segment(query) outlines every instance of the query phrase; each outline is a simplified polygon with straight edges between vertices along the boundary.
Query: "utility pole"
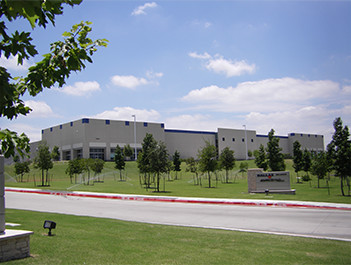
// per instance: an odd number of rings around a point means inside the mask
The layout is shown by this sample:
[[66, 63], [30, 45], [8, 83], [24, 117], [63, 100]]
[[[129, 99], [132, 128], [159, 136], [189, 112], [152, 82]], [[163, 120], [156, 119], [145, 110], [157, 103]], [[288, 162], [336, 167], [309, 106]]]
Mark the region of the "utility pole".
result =
[[136, 138], [136, 115], [132, 115], [133, 118], [134, 116], [134, 149], [135, 157], [135, 161], [137, 161], [137, 153]]
[[246, 125], [243, 125], [243, 126], [245, 129], [245, 157], [247, 161], [248, 159], [248, 149], [247, 138], [247, 134]]

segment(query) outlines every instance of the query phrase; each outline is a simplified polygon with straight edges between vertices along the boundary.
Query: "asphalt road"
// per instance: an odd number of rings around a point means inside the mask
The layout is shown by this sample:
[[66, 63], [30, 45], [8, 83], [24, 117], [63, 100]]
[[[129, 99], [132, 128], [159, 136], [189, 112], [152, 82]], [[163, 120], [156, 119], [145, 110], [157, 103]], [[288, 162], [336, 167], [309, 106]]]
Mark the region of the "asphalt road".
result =
[[351, 241], [351, 211], [302, 208], [245, 206], [225, 205], [214, 205], [190, 203], [153, 202], [141, 201], [131, 201], [104, 199], [35, 194], [12, 192], [6, 192], [5, 199], [6, 208], [20, 209], [36, 211], [47, 212], [116, 219], [130, 221], [171, 225], [200, 227], [265, 233], [333, 239]]

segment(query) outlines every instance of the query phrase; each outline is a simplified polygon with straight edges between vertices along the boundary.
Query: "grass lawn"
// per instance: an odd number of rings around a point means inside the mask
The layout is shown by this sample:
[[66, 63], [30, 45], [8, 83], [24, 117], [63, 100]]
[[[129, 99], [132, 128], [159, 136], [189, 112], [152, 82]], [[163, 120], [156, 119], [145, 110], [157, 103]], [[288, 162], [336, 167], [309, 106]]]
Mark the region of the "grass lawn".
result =
[[[209, 229], [192, 228], [146, 224], [107, 219], [45, 213], [6, 209], [6, 221], [22, 225], [15, 228], [34, 231], [31, 237], [31, 257], [21, 260], [8, 262], [8, 264], [351, 264], [351, 242], [282, 236]], [[58, 224], [51, 237], [47, 237], [47, 230], [43, 229], [44, 220], [53, 220]]]
[[[291, 178], [291, 188], [296, 189], [296, 195], [282, 195], [274, 194], [269, 197], [264, 194], [249, 194], [247, 188], [247, 177], [238, 172], [240, 161], [236, 161], [236, 167], [230, 174], [230, 180], [232, 183], [226, 184], [219, 181], [216, 183], [213, 176], [212, 182], [213, 188], [208, 188], [208, 179], [202, 179], [202, 186], [194, 185], [194, 178], [193, 174], [185, 171], [185, 163], [182, 163], [182, 170], [178, 175], [179, 180], [168, 181], [166, 176], [165, 183], [162, 178], [160, 187], [163, 191], [163, 185], [165, 184], [166, 195], [172, 196], [191, 197], [226, 198], [247, 199], [263, 199], [286, 200], [317, 201], [326, 202], [351, 203], [351, 196], [341, 196], [339, 179], [331, 176], [330, 187], [330, 196], [324, 180], [320, 180], [321, 188], [317, 189], [317, 181], [316, 177], [312, 176], [312, 181], [300, 184], [296, 183], [296, 174], [292, 168], [292, 160], [286, 160], [287, 168], [290, 172]], [[44, 189], [76, 191], [84, 191], [105, 192], [127, 194], [158, 195], [165, 195], [165, 193], [155, 193], [152, 189], [147, 190], [140, 185], [138, 169], [135, 162], [127, 162], [125, 173], [127, 181], [119, 181], [119, 171], [115, 170], [113, 162], [106, 162], [102, 175], [99, 177], [105, 182], [92, 185], [83, 185], [78, 177], [78, 184], [71, 184], [69, 176], [64, 173], [67, 167], [67, 162], [56, 162], [53, 168], [49, 172], [52, 179], [50, 187], [44, 187]], [[40, 172], [32, 167], [30, 173], [24, 176], [24, 182], [15, 182], [16, 178], [13, 166], [5, 166], [5, 186], [10, 187], [41, 188], [36, 186], [40, 184]], [[253, 160], [248, 161], [250, 169], [256, 167]], [[219, 178], [224, 178], [226, 172], [218, 172]], [[172, 171], [172, 180], [176, 174]], [[301, 177], [305, 172], [300, 172]]]

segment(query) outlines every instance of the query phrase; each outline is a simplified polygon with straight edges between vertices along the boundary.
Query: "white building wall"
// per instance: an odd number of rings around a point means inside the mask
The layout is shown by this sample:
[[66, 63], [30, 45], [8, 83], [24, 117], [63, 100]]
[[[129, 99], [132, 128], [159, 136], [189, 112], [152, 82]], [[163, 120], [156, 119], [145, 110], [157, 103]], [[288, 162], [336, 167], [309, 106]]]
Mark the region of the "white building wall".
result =
[[[118, 145], [123, 148], [128, 143], [134, 150], [134, 121], [124, 121], [93, 119], [82, 119], [55, 126], [42, 130], [42, 140], [47, 142], [51, 150], [55, 146], [60, 147], [61, 160], [68, 159], [73, 159], [79, 156], [85, 158], [90, 157], [90, 148], [99, 148], [104, 150], [104, 156], [105, 160], [110, 160], [114, 148]], [[216, 145], [220, 154], [225, 147], [228, 147], [235, 152], [236, 159], [245, 159], [248, 151], [258, 150], [261, 143], [267, 148], [268, 139], [268, 135], [257, 135], [255, 130], [233, 129], [219, 128], [217, 132], [177, 130], [164, 130], [164, 123], [136, 122], [136, 146], [140, 151], [143, 140], [147, 133], [151, 133], [157, 141], [161, 141], [165, 143], [170, 155], [173, 155], [176, 150], [180, 152], [181, 158], [197, 157], [199, 150], [205, 145], [206, 141]], [[293, 142], [299, 141], [303, 149], [311, 151], [320, 151], [324, 150], [324, 140], [323, 135], [292, 133], [287, 136], [275, 136], [280, 138], [279, 143], [283, 153], [293, 155]], [[35, 149], [39, 143], [33, 143], [32, 148]]]
[[192, 157], [197, 158], [198, 152], [200, 149], [204, 147], [207, 141], [212, 144], [216, 144], [216, 133], [208, 132], [189, 131], [179, 130], [165, 130], [165, 141], [168, 152], [172, 156], [177, 150], [180, 154], [180, 158], [188, 158]]
[[234, 155], [236, 159], [243, 160], [241, 159], [246, 159], [247, 152], [250, 150], [253, 152], [254, 150], [258, 149], [257, 146], [256, 131], [250, 130], [246, 130], [228, 129], [218, 128], [218, 149], [220, 154], [225, 147], [229, 147], [230, 149], [234, 151]]
[[324, 139], [323, 135], [310, 134], [294, 133], [290, 133], [288, 137], [289, 137], [289, 151], [292, 155], [293, 153], [293, 144], [296, 140], [297, 141], [301, 144], [301, 149], [303, 150], [307, 149], [309, 151], [319, 152], [324, 151]]
[[[134, 121], [126, 121], [104, 120], [83, 118], [83, 119], [45, 129], [42, 132], [42, 140], [47, 142], [51, 149], [55, 146], [60, 147], [61, 159], [63, 160], [69, 157], [73, 159], [77, 157], [80, 152], [83, 158], [89, 158], [91, 148], [95, 148], [104, 149], [104, 156], [105, 160], [109, 160], [111, 157], [111, 149], [116, 147], [118, 143], [122, 147], [128, 144], [134, 149]], [[139, 150], [141, 149], [141, 144], [147, 133], [152, 134], [155, 140], [165, 142], [164, 125], [160, 123], [136, 122], [136, 145]]]

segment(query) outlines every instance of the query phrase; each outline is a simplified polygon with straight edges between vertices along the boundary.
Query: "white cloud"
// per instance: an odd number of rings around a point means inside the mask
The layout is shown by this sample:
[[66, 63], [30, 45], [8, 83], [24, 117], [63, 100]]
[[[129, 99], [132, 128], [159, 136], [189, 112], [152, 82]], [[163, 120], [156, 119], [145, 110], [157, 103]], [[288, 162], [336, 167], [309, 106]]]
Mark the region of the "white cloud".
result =
[[227, 77], [240, 76], [244, 74], [251, 74], [255, 72], [256, 68], [255, 64], [250, 64], [245, 61], [246, 60], [236, 61], [225, 59], [220, 55], [215, 55], [217, 56], [213, 57], [209, 54], [206, 52], [203, 54], [199, 54], [195, 52], [190, 52], [188, 55], [193, 58], [197, 59], [206, 60], [205, 67], [205, 68], [218, 74], [223, 74], [227, 76]]
[[7, 59], [5, 56], [1, 55], [0, 60], [0, 66], [7, 68], [8, 70], [19, 71], [27, 71], [30, 66], [31, 66], [28, 60], [24, 60], [22, 65], [18, 65], [18, 56], [12, 56], [12, 55]]
[[155, 110], [137, 109], [135, 109], [131, 107], [116, 107], [112, 109], [114, 110], [108, 110], [98, 114], [94, 115], [92, 118], [102, 119], [121, 120], [133, 120], [132, 115], [136, 115], [137, 120], [140, 121], [158, 121], [160, 117], [160, 113]]
[[135, 16], [142, 15], [146, 15], [146, 14], [145, 10], [147, 9], [154, 8], [158, 6], [155, 2], [150, 2], [152, 3], [145, 3], [145, 4], [134, 9], [131, 15]]
[[210, 55], [206, 52], [203, 54], [199, 54], [195, 52], [190, 52], [188, 55], [193, 58], [198, 59], [210, 59], [213, 57]]
[[[348, 89], [341, 88], [340, 84], [329, 80], [323, 80], [309, 81], [291, 78], [287, 78], [261, 80], [261, 81], [239, 83], [236, 87], [223, 88], [215, 85], [206, 87], [189, 92], [182, 100], [193, 105], [194, 109], [209, 110], [209, 111], [227, 113], [234, 117], [234, 123], [238, 119], [249, 128], [257, 131], [258, 134], [266, 134], [273, 128], [277, 135], [286, 135], [293, 132], [298, 133], [314, 133], [324, 135], [325, 144], [329, 144], [333, 131], [332, 124], [335, 117], [342, 117], [346, 125], [351, 120], [347, 120], [351, 113], [350, 102], [345, 95]], [[241, 128], [239, 123], [230, 125], [230, 128]], [[207, 123], [212, 124], [211, 119]]]
[[112, 84], [116, 86], [123, 87], [131, 89], [134, 89], [140, 86], [152, 84], [155, 85], [159, 85], [158, 81], [157, 80], [162, 77], [163, 77], [163, 73], [159, 72], [147, 71], [146, 74], [147, 79], [142, 77], [138, 77], [131, 75], [116, 75], [111, 78], [111, 80]]
[[24, 102], [26, 106], [30, 107], [32, 110], [28, 115], [28, 117], [34, 118], [38, 118], [51, 117], [56, 116], [53, 112], [51, 108], [46, 102], [40, 101], [29, 100]]
[[280, 110], [289, 110], [299, 108], [299, 106], [305, 106], [318, 99], [326, 99], [333, 96], [340, 91], [339, 84], [328, 80], [312, 81], [307, 81], [290, 78], [283, 78], [279, 79], [268, 79], [260, 81], [240, 83], [235, 87], [222, 88], [214, 85], [191, 91], [181, 99], [184, 101], [194, 103], [198, 108], [208, 109], [225, 112], [268, 112]]
[[41, 139], [41, 132], [42, 128], [38, 127], [34, 127], [31, 125], [24, 123], [16, 123], [10, 122], [10, 123], [6, 128], [12, 131], [14, 131], [20, 134], [23, 132], [29, 137], [30, 141], [31, 142], [40, 141]]
[[66, 94], [74, 96], [90, 96], [93, 92], [100, 91], [101, 91], [101, 89], [99, 83], [95, 81], [89, 81], [85, 82], [75, 82], [73, 86], [64, 86], [63, 89], [56, 89]]
[[146, 76], [150, 79], [154, 79], [163, 77], [163, 73], [161, 72], [157, 72], [159, 73], [151, 71], [147, 71]]
[[240, 61], [237, 61], [227, 60], [221, 57], [220, 58], [214, 59], [209, 60], [209, 61], [206, 66], [207, 69], [219, 74], [225, 74], [227, 77], [240, 76], [244, 74], [250, 74], [254, 73], [256, 68], [255, 64], [249, 64], [245, 61], [244, 60]]
[[342, 92], [345, 94], [349, 94], [350, 96], [351, 92], [351, 85], [346, 85], [345, 87], [344, 85]]
[[208, 21], [193, 20], [191, 23], [191, 25], [197, 27], [207, 29], [211, 27], [212, 25], [212, 23]]
[[150, 82], [144, 78], [141, 78], [130, 75], [126, 76], [116, 75], [111, 78], [112, 83], [116, 86], [123, 87], [131, 89], [134, 89], [139, 86], [146, 85]]

